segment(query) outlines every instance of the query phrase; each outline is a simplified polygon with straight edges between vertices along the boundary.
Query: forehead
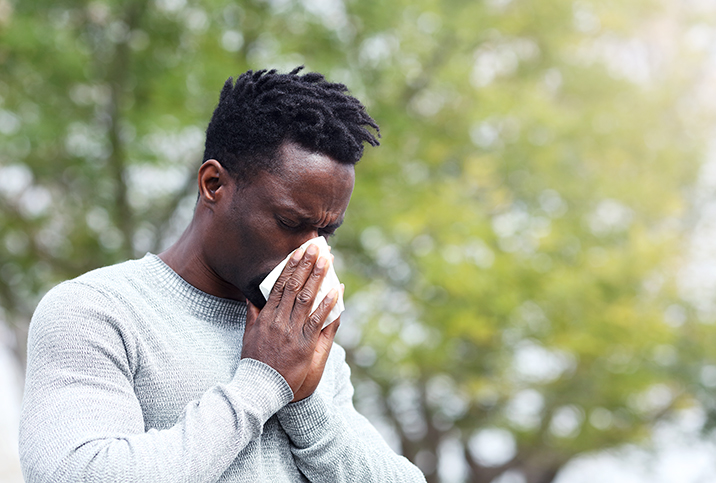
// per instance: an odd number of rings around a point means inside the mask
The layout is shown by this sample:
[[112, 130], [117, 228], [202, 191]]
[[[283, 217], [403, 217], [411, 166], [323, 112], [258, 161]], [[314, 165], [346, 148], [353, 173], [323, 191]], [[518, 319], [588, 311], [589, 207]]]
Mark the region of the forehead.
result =
[[286, 143], [279, 150], [277, 167], [270, 172], [261, 172], [255, 181], [263, 191], [272, 206], [301, 212], [306, 217], [324, 217], [329, 214], [342, 216], [346, 209], [353, 189], [355, 177], [353, 165], [338, 162], [326, 155], [307, 150], [295, 144]]

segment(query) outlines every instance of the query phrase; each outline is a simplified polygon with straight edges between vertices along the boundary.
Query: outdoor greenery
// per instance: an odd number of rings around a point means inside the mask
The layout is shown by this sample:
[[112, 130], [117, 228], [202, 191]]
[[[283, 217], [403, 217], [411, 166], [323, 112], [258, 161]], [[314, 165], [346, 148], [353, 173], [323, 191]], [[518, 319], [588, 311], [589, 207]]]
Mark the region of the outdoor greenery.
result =
[[[352, 364], [357, 406], [377, 424], [391, 442], [424, 470], [429, 481], [490, 482], [506, 472], [521, 474], [526, 483], [548, 483], [576, 455], [646, 440], [656, 424], [693, 405], [716, 415], [716, 365], [714, 317], [682, 300], [676, 281], [696, 215], [692, 197], [714, 115], [700, 96], [704, 50], [698, 31], [714, 20], [675, 1], [619, 0], [205, 0], [0, 0], [0, 316], [17, 337], [16, 355], [23, 361], [27, 326], [35, 304], [52, 285], [91, 269], [161, 250], [175, 239], [191, 216], [204, 131], [224, 81], [249, 69], [276, 68], [285, 72], [301, 64], [349, 86], [381, 126], [381, 147], [369, 149], [357, 168], [357, 185], [345, 224], [332, 241], [339, 275], [346, 284], [347, 307], [338, 336]], [[465, 464], [437, 472], [448, 456]]]

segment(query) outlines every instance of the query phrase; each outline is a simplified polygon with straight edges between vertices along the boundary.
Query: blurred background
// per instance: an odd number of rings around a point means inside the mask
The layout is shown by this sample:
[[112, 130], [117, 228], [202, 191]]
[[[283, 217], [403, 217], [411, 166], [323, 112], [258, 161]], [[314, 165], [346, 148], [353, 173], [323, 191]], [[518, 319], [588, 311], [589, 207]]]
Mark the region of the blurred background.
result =
[[707, 483], [716, 481], [716, 149], [716, 3], [705, 0], [0, 0], [0, 482], [22, 482], [17, 455], [17, 421], [22, 391], [27, 329], [35, 304], [51, 286], [94, 268], [160, 251], [177, 238], [191, 216], [204, 132], [224, 81], [249, 69], [276, 68], [284, 72], [302, 64], [350, 87], [381, 126], [382, 146], [369, 149], [357, 168], [357, 185], [345, 223], [332, 242], [339, 274], [346, 285], [347, 308], [338, 337], [352, 365], [357, 407], [374, 422], [391, 445], [421, 467], [430, 483], [539, 483], [658, 482]]

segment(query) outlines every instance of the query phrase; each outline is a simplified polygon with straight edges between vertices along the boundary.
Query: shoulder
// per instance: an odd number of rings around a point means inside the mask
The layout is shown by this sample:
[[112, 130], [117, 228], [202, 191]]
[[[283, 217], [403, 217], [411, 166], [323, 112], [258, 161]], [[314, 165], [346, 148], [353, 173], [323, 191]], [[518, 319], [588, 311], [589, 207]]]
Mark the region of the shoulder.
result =
[[148, 255], [141, 259], [125, 261], [117, 264], [95, 269], [59, 285], [74, 286], [80, 290], [90, 291], [92, 290], [109, 293], [126, 290], [127, 286], [133, 284], [146, 278], [147, 268], [151, 255]]
[[125, 306], [123, 301], [132, 290], [132, 285], [142, 278], [142, 260], [132, 260], [88, 272], [74, 279], [63, 282], [53, 288], [42, 298], [33, 315], [30, 327], [31, 334], [39, 332], [58, 331], [65, 332], [69, 331], [74, 332], [89, 326], [96, 327], [96, 321], [109, 322], [112, 326]]
[[127, 261], [113, 265], [96, 269], [79, 276], [73, 279], [62, 282], [47, 292], [38, 305], [38, 310], [47, 306], [53, 306], [59, 304], [65, 306], [69, 304], [98, 302], [103, 303], [116, 294], [120, 294], [128, 289], [134, 282], [142, 279], [144, 259]]

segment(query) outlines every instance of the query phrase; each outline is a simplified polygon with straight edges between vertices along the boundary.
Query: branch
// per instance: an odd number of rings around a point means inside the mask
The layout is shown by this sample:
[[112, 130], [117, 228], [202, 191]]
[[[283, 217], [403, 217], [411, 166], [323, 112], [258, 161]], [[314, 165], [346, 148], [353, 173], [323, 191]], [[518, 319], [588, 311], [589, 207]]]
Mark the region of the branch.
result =
[[[109, 164], [115, 183], [115, 208], [114, 213], [115, 223], [119, 228], [123, 236], [123, 249], [125, 256], [129, 257], [133, 255], [134, 216], [128, 201], [125, 173], [127, 164], [125, 147], [120, 135], [120, 125], [122, 117], [122, 106], [129, 76], [130, 58], [130, 50], [126, 40], [117, 44], [115, 53], [108, 74], [108, 82], [110, 86], [111, 98], [108, 109], [109, 121], [109, 140], [111, 147]], [[127, 5], [123, 17], [129, 31], [135, 30], [146, 9], [147, 4], [146, 0], [138, 0]]]
[[182, 200], [194, 190], [196, 189], [196, 172], [192, 171], [186, 178], [183, 185], [170, 199], [166, 206], [162, 209], [157, 221], [155, 223], [155, 239], [151, 251], [153, 253], [158, 253], [162, 248], [162, 239], [161, 234], [165, 232], [168, 228], [173, 216]]

